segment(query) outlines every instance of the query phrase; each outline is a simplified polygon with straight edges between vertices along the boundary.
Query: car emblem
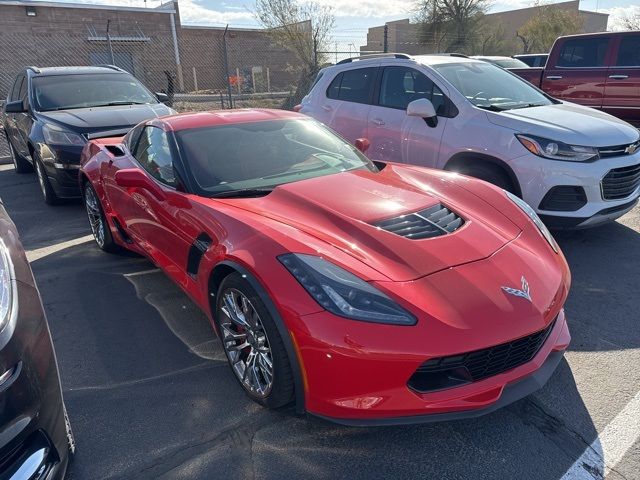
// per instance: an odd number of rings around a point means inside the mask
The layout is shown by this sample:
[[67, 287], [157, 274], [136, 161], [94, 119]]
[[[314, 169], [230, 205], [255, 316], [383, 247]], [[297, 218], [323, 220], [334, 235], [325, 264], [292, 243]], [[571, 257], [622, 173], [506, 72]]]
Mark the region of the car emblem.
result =
[[626, 153], [631, 155], [632, 154], [636, 151], [639, 145], [637, 144], [630, 144], [625, 150]]
[[522, 290], [514, 288], [502, 286], [501, 288], [507, 293], [515, 296], [520, 297], [532, 302], [529, 285], [527, 281], [523, 275], [521, 281]]

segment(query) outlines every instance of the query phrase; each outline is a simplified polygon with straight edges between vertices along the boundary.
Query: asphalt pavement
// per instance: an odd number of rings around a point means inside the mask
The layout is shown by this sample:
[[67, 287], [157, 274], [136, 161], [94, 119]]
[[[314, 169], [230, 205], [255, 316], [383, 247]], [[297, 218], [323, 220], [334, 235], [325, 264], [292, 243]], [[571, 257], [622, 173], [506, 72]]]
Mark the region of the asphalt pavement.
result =
[[[87, 219], [79, 201], [51, 208], [43, 203], [34, 174], [17, 175], [9, 164], [0, 167], [0, 196], [18, 228], [29, 255], [47, 313], [58, 358], [65, 397], [78, 448], [67, 478], [77, 480], [146, 478], [187, 479], [295, 479], [299, 478], [354, 479], [580, 479], [603, 478], [594, 465], [583, 461], [585, 451], [611, 467], [606, 479], [640, 479], [640, 432], [620, 426], [622, 417], [640, 391], [640, 207], [617, 222], [591, 230], [559, 234], [557, 238], [570, 264], [574, 281], [566, 309], [573, 340], [568, 353], [549, 383], [537, 393], [495, 413], [477, 419], [427, 425], [378, 428], [354, 428], [338, 426], [295, 413], [290, 409], [269, 412], [246, 398], [227, 365], [211, 326], [190, 300], [147, 260], [133, 255], [112, 255], [101, 252], [90, 240]], [[602, 436], [628, 440], [625, 449]], [[564, 476], [578, 462], [578, 476]]]

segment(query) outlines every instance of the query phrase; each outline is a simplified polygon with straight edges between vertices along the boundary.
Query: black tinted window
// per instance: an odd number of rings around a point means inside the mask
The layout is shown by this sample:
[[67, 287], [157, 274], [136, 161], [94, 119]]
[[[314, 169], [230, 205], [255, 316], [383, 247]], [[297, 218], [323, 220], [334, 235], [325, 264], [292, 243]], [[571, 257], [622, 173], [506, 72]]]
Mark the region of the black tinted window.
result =
[[26, 99], [27, 95], [27, 90], [28, 82], [26, 78], [22, 81], [17, 100], [22, 100]]
[[442, 92], [428, 77], [414, 69], [406, 67], [387, 67], [384, 71], [380, 91], [379, 103], [381, 106], [405, 110], [410, 102], [417, 99], [425, 98], [433, 102], [435, 110], [439, 115], [443, 115], [446, 104], [445, 98]]
[[328, 98], [336, 99], [358, 103], [369, 103], [372, 86], [376, 71], [376, 68], [364, 68], [360, 69], [350, 70], [341, 73], [333, 80], [327, 91]]
[[134, 151], [134, 157], [149, 174], [161, 182], [172, 186], [176, 186], [175, 172], [173, 166], [171, 151], [166, 133], [157, 127], [146, 127], [143, 131]]
[[616, 66], [640, 66], [640, 35], [634, 35], [632, 36], [628, 36], [623, 38], [620, 44], [617, 57]]
[[37, 109], [43, 111], [61, 109], [85, 108], [111, 105], [156, 104], [157, 100], [139, 81], [129, 74], [118, 74], [111, 73], [103, 74], [57, 75], [33, 78], [33, 95]]
[[587, 38], [583, 39], [567, 40], [562, 47], [558, 61], [556, 66], [577, 68], [584, 67], [595, 67], [604, 66], [609, 40], [608, 38]]

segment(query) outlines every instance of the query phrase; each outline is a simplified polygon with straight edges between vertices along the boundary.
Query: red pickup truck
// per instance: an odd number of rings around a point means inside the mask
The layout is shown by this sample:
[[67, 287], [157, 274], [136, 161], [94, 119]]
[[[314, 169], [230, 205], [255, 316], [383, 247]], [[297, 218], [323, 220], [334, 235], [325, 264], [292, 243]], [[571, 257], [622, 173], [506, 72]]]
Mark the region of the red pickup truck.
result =
[[558, 38], [552, 48], [545, 67], [510, 70], [556, 98], [600, 109], [640, 128], [640, 30], [626, 32], [608, 32], [568, 36]]

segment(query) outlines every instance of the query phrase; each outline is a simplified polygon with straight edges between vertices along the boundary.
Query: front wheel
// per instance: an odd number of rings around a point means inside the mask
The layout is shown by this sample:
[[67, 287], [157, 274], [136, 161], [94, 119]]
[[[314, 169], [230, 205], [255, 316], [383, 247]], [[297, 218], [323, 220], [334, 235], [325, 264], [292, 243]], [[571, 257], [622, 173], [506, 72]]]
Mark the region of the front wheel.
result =
[[40, 188], [46, 204], [51, 205], [56, 205], [60, 202], [59, 198], [53, 189], [50, 182], [43, 164], [41, 160], [34, 155], [33, 159], [38, 180]]
[[271, 408], [278, 408], [293, 401], [294, 388], [293, 377], [286, 350], [275, 323], [261, 299], [249, 283], [238, 272], [225, 277], [218, 290], [215, 317], [221, 336], [222, 345], [234, 375], [250, 398], [262, 405]]
[[470, 165], [460, 169], [459, 172], [466, 175], [486, 181], [501, 188], [510, 192], [511, 193], [516, 194], [516, 192], [512, 181], [508, 174], [501, 168], [495, 165], [489, 164], [481, 163], [477, 165]]
[[97, 245], [104, 251], [112, 253], [117, 252], [120, 248], [114, 241], [109, 227], [97, 194], [91, 184], [87, 181], [84, 186], [83, 196], [84, 203], [93, 237]]

